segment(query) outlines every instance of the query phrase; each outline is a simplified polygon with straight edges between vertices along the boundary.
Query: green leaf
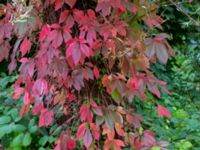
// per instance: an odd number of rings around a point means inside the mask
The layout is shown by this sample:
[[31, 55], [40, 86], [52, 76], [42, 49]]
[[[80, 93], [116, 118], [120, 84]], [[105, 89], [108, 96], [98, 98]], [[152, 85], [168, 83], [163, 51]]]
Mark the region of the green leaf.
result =
[[[12, 150], [22, 150], [22, 147], [20, 146], [16, 146], [18, 147], [13, 147]], [[9, 148], [9, 150], [10, 150], [10, 149]]]
[[187, 128], [189, 129], [196, 130], [199, 126], [200, 128], [200, 125], [199, 120], [191, 119], [189, 119], [187, 124]]
[[112, 93], [111, 95], [113, 99], [117, 102], [121, 101], [120, 100], [120, 94], [116, 88]]
[[23, 146], [27, 146], [31, 144], [32, 139], [31, 134], [27, 132], [24, 137], [23, 140], [22, 144]]
[[35, 119], [33, 119], [35, 118], [31, 119], [28, 125], [29, 130], [31, 127], [32, 129], [32, 125], [33, 127], [36, 123], [35, 124]]
[[9, 123], [11, 120], [12, 119], [8, 116], [3, 116], [1, 117], [0, 118], [0, 125]]
[[19, 116], [18, 112], [19, 113], [17, 108], [14, 108], [12, 109], [8, 112], [9, 116], [10, 114], [13, 120], [17, 120], [15, 119], [18, 118]]
[[27, 129], [26, 128], [24, 125], [20, 124], [16, 124], [14, 125], [13, 125], [12, 129], [14, 130], [12, 131], [19, 132], [23, 132]]
[[157, 146], [155, 146], [150, 149], [151, 150], [161, 150], [161, 148]]
[[40, 146], [44, 146], [48, 141], [49, 137], [47, 136], [43, 136], [45, 137], [42, 137], [39, 141]]
[[106, 114], [105, 115], [105, 121], [106, 127], [110, 129], [111, 130], [115, 129], [114, 128], [114, 123], [112, 118], [110, 117], [109, 112]]
[[96, 120], [95, 121], [98, 126], [102, 124], [104, 122], [104, 118], [101, 116], [96, 116]]
[[19, 135], [14, 138], [14, 140], [13, 140], [11, 145], [13, 146], [11, 147], [21, 146], [23, 139], [24, 135], [25, 134], [21, 133]]
[[3, 126], [1, 126], [0, 129], [0, 140], [5, 134], [9, 133], [10, 128], [9, 130], [10, 127], [7, 125]]
[[56, 130], [60, 130], [62, 128], [58, 129], [58, 125], [56, 124], [50, 128], [50, 134], [54, 132]]
[[188, 117], [188, 113], [182, 109], [180, 109], [176, 111], [173, 115], [174, 118], [178, 118], [183, 119]]
[[49, 136], [48, 142], [51, 143], [56, 142], [56, 137], [55, 139], [52, 135], [50, 138]]
[[189, 141], [183, 140], [179, 143], [177, 143], [177, 148], [180, 150], [188, 150], [193, 146], [191, 142]]
[[38, 128], [35, 124], [35, 126], [33, 126], [30, 128], [29, 129], [30, 133], [33, 133], [37, 131]]
[[111, 119], [112, 117], [113, 122], [122, 123], [119, 115], [113, 111], [111, 111], [110, 116]]
[[1, 86], [2, 88], [6, 88], [6, 87], [9, 82], [9, 77], [7, 77], [9, 76], [5, 77], [0, 80]]

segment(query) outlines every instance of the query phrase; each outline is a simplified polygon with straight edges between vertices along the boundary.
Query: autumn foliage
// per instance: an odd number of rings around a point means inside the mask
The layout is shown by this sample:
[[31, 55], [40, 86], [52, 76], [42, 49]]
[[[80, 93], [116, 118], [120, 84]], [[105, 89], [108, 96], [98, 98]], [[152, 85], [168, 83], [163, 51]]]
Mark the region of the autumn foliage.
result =
[[[25, 115], [31, 111], [35, 115], [39, 115], [39, 127], [46, 127], [56, 123], [66, 124], [69, 126], [76, 121], [79, 125], [75, 130], [77, 136], [72, 136], [70, 130], [62, 132], [55, 146], [55, 150], [71, 150], [76, 148], [76, 141], [82, 141], [82, 147], [89, 149], [119, 150], [124, 147], [129, 146], [137, 150], [144, 149], [148, 149], [154, 146], [163, 146], [156, 141], [154, 133], [148, 130], [141, 132], [140, 130], [143, 117], [135, 112], [135, 109], [129, 105], [136, 97], [144, 101], [146, 100], [146, 93], [149, 91], [157, 97], [161, 97], [160, 89], [168, 93], [170, 92], [164, 88], [165, 82], [157, 79], [150, 69], [150, 63], [153, 64], [157, 61], [161, 63], [166, 64], [169, 57], [173, 55], [173, 51], [167, 41], [169, 37], [166, 33], [162, 33], [162, 23], [164, 19], [157, 15], [156, 11], [159, 5], [152, 2], [133, 0], [135, 1], [123, 0], [30, 0], [28, 3], [20, 0], [2, 5], [0, 9], [0, 61], [5, 60], [9, 61], [8, 72], [18, 71], [19, 76], [14, 85], [13, 98], [17, 101], [22, 95], [24, 104], [21, 110], [20, 115]], [[157, 112], [162, 117], [171, 117], [170, 113], [165, 107], [155, 102], [158, 107]], [[63, 117], [59, 117], [57, 113], [63, 113]], [[154, 34], [154, 30], [160, 31], [157, 35]]]

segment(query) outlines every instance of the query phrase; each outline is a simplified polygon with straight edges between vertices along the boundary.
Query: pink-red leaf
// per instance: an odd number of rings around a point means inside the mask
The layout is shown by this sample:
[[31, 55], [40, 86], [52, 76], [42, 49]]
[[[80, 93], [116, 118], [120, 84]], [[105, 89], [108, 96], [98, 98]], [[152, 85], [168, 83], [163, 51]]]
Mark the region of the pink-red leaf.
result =
[[46, 94], [48, 90], [47, 81], [44, 79], [40, 79], [36, 80], [36, 81], [33, 86], [32, 90], [33, 94], [40, 96], [40, 95], [45, 94]]
[[24, 88], [18, 87], [14, 89], [16, 90], [13, 91], [13, 98], [14, 100], [18, 100], [23, 93], [24, 92]]
[[29, 52], [31, 48], [31, 44], [27, 37], [25, 37], [20, 47], [21, 53], [22, 53], [22, 57], [28, 52]]
[[41, 104], [35, 104], [32, 109], [33, 115], [37, 115], [43, 108], [44, 110], [43, 102], [39, 103]]
[[152, 131], [146, 130], [144, 133], [144, 134], [141, 140], [142, 140], [142, 144], [143, 146], [147, 146], [151, 147], [152, 146], [156, 146], [157, 144], [157, 142], [156, 142], [154, 133]]
[[72, 149], [76, 148], [76, 141], [72, 138], [68, 138], [66, 142], [66, 146], [67, 150], [74, 150]]
[[39, 41], [43, 41], [48, 34], [49, 34], [51, 30], [49, 25], [47, 24], [43, 26], [40, 33], [39, 37]]
[[39, 127], [43, 126], [47, 126], [51, 124], [53, 120], [54, 113], [51, 109], [50, 111], [47, 109], [42, 109], [41, 112], [39, 119]]
[[162, 105], [158, 105], [157, 110], [158, 113], [160, 117], [166, 117], [170, 118], [171, 116], [170, 112], [164, 107]]
[[77, 132], [76, 135], [77, 139], [78, 139], [82, 138], [85, 134], [86, 130], [86, 123], [82, 123], [79, 127]]
[[24, 104], [26, 105], [30, 103], [30, 96], [28, 92], [25, 92], [24, 99]]
[[59, 23], [63, 23], [66, 19], [67, 21], [67, 19], [69, 12], [68, 10], [65, 10], [61, 12], [59, 20]]
[[72, 57], [73, 62], [76, 66], [78, 64], [81, 58], [81, 54], [80, 47], [79, 43], [75, 40], [73, 41], [69, 44], [69, 46], [66, 51], [66, 57], [68, 60], [68, 57]]
[[66, 3], [72, 8], [73, 8], [77, 0], [65, 0], [65, 4]]
[[115, 123], [115, 128], [118, 135], [123, 136], [124, 136], [124, 133], [125, 135], [123, 128], [122, 130], [123, 125], [121, 124]]
[[166, 64], [169, 56], [168, 55], [166, 47], [162, 44], [160, 43], [158, 43], [155, 45], [156, 49], [156, 55], [160, 62], [164, 64]]
[[93, 71], [95, 78], [98, 79], [99, 77], [99, 71], [97, 67], [95, 66], [94, 65]]
[[95, 114], [99, 116], [103, 116], [103, 114], [102, 110], [98, 107], [92, 109]]
[[63, 0], [51, 0], [51, 4], [55, 3], [55, 10], [57, 10], [61, 8], [63, 6], [64, 2]]
[[83, 54], [88, 57], [90, 57], [92, 54], [92, 50], [85, 44], [81, 43], [80, 45], [80, 49]]
[[93, 119], [92, 113], [88, 105], [82, 105], [80, 109], [80, 117], [81, 121], [86, 121], [90, 123], [92, 122], [92, 117]]
[[92, 143], [92, 135], [89, 129], [87, 129], [85, 133], [84, 138], [83, 137], [84, 145], [87, 147], [85, 148], [89, 148], [89, 147]]
[[47, 40], [50, 42], [52, 42], [52, 46], [55, 48], [57, 48], [61, 45], [63, 41], [63, 37], [61, 31], [59, 30], [52, 30], [49, 34]]
[[90, 125], [92, 132], [93, 137], [98, 140], [100, 137], [99, 127], [93, 123], [90, 123]]

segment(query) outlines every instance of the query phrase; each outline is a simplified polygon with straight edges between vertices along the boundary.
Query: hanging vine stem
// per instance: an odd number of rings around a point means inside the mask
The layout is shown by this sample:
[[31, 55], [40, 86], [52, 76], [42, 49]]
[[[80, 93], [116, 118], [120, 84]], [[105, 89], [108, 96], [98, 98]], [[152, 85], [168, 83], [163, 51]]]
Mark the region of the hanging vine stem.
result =
[[200, 22], [198, 21], [197, 21], [187, 13], [179, 7], [176, 3], [171, 0], [169, 0], [170, 3], [174, 5], [177, 9], [178, 10], [190, 19], [196, 26], [200, 26]]

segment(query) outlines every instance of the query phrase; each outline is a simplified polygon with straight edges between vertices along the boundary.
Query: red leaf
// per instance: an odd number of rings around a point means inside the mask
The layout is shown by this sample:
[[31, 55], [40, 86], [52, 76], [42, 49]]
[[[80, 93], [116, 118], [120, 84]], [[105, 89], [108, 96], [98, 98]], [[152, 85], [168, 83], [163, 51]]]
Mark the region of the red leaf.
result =
[[63, 31], [64, 29], [63, 36], [64, 42], [67, 43], [72, 37], [71, 36], [71, 32], [70, 34], [71, 30], [69, 27], [70, 26], [65, 25], [67, 26], [64, 26], [64, 27]]
[[88, 43], [91, 45], [92, 45], [92, 44], [96, 39], [96, 32], [93, 28], [89, 28], [91, 29], [88, 29], [87, 36], [86, 38]]
[[81, 53], [79, 48], [75, 48], [72, 53], [72, 57], [75, 65], [77, 65], [79, 62], [81, 58]]
[[66, 98], [69, 102], [76, 101], [76, 96], [72, 93], [67, 93], [66, 96]]
[[138, 90], [140, 85], [139, 84], [139, 79], [138, 79], [134, 77], [132, 79], [131, 77], [128, 81], [126, 86], [131, 90], [136, 91], [134, 90]]
[[68, 131], [65, 132], [67, 133], [62, 132], [60, 136], [60, 137], [56, 143], [56, 145], [54, 149], [55, 150], [71, 150], [75, 148], [76, 148], [76, 140], [73, 139], [75, 138], [70, 137], [70, 132]]
[[124, 133], [125, 135], [123, 128], [122, 130], [123, 125], [121, 124], [115, 123], [115, 128], [117, 132], [118, 135], [123, 136], [124, 136]]
[[44, 40], [46, 36], [50, 33], [51, 30], [49, 25], [47, 24], [43, 26], [40, 33], [39, 38], [39, 40], [40, 42]]
[[48, 36], [47, 41], [52, 42], [52, 46], [55, 48], [57, 48], [62, 44], [63, 40], [62, 34], [60, 30], [54, 30], [50, 32]]
[[138, 10], [137, 7], [133, 5], [131, 8], [131, 12], [135, 14], [139, 11]]
[[23, 94], [24, 90], [24, 88], [19, 87], [15, 88], [15, 90], [13, 92], [13, 98], [14, 100], [18, 100], [21, 95]]
[[51, 28], [56, 29], [60, 29], [61, 28], [60, 24], [56, 23], [55, 23], [51, 25]]
[[141, 122], [143, 119], [141, 115], [137, 114], [134, 114], [130, 115], [132, 114], [127, 114], [126, 117], [126, 119], [129, 124], [133, 124], [135, 128], [137, 128], [141, 127]]
[[149, 90], [159, 98], [160, 98], [161, 95], [160, 92], [155, 85], [149, 84], [147, 84]]
[[146, 130], [144, 133], [143, 137], [142, 138], [142, 145], [145, 146], [149, 146], [150, 147], [155, 146], [158, 144], [156, 142], [154, 133], [152, 131]]
[[160, 117], [165, 117], [163, 116], [170, 118], [171, 116], [170, 112], [164, 107], [162, 105], [158, 105], [157, 110], [158, 113]]
[[62, 23], [67, 19], [69, 12], [68, 10], [65, 10], [61, 12], [59, 20], [59, 23]]
[[79, 139], [83, 137], [86, 131], [86, 123], [82, 123], [79, 127], [77, 132], [76, 135], [77, 139]]
[[90, 110], [88, 105], [82, 105], [80, 109], [80, 117], [81, 121], [86, 121], [90, 123], [92, 122], [92, 116], [93, 118], [92, 113]]
[[87, 68], [83, 69], [84, 78], [87, 80], [92, 79], [93, 81], [94, 78], [92, 70], [90, 68], [86, 67]]
[[96, 102], [92, 101], [90, 101], [90, 105], [95, 108], [99, 107], [98, 106]]
[[4, 59], [8, 59], [10, 47], [10, 45], [8, 41], [6, 41], [1, 44], [1, 40], [0, 42], [0, 62]]
[[169, 35], [165, 33], [160, 33], [159, 35], [158, 33], [154, 39], [154, 41], [161, 42], [164, 40], [169, 38]]
[[121, 146], [119, 147], [124, 147], [125, 146], [123, 141], [116, 139], [118, 140], [115, 140], [116, 145]]
[[66, 3], [72, 8], [73, 8], [77, 0], [65, 0], [65, 4]]
[[94, 138], [98, 140], [100, 138], [99, 127], [94, 124], [95, 123], [90, 123], [91, 131], [92, 129], [92, 134], [94, 137]]
[[157, 58], [158, 58], [161, 63], [166, 64], [168, 59], [169, 55], [172, 55], [173, 57], [174, 53], [173, 51], [167, 42], [166, 39], [170, 36], [165, 33], [161, 33], [157, 35], [156, 36], [156, 37], [152, 39], [150, 38], [145, 39], [145, 44], [147, 45], [147, 49], [146, 54], [148, 58], [149, 56], [149, 59], [153, 59], [154, 54], [156, 53]]
[[79, 43], [75, 40], [73, 40], [69, 45], [69, 46], [66, 51], [66, 56], [67, 58], [71, 56], [72, 56], [73, 61], [76, 66], [79, 62], [81, 58], [81, 55]]
[[30, 97], [28, 92], [25, 92], [24, 99], [24, 104], [26, 105], [30, 103]]
[[84, 144], [86, 147], [86, 148], [90, 148], [89, 147], [92, 143], [92, 135], [89, 129], [87, 129], [83, 138]]
[[28, 52], [29, 52], [31, 48], [31, 44], [29, 40], [28, 41], [27, 37], [25, 37], [20, 47], [21, 53], [22, 53], [22, 57]]
[[97, 12], [101, 11], [104, 16], [106, 16], [110, 14], [111, 12], [111, 6], [110, 1], [99, 1], [97, 5], [96, 10]]
[[123, 141], [116, 139], [111, 140], [107, 139], [105, 142], [104, 146], [104, 150], [111, 150], [109, 149], [118, 150], [122, 150], [122, 148], [120, 148], [125, 146]]
[[47, 81], [44, 79], [40, 79], [36, 80], [36, 81], [33, 86], [32, 91], [34, 95], [42, 96], [40, 95], [45, 94], [46, 94], [48, 90]]
[[156, 53], [156, 55], [160, 62], [164, 64], [166, 64], [169, 56], [168, 55], [166, 47], [162, 44], [158, 43], [155, 45]]
[[55, 10], [57, 10], [61, 8], [63, 6], [64, 2], [63, 0], [51, 0], [51, 4], [55, 3]]
[[76, 148], [76, 142], [73, 138], [69, 138], [68, 140], [67, 138], [66, 145], [67, 150], [71, 150], [75, 148]]
[[88, 57], [92, 55], [92, 51], [86, 44], [82, 44], [82, 42], [80, 45], [80, 49], [83, 54]]
[[33, 115], [37, 115], [43, 108], [44, 110], [43, 102], [40, 102], [42, 103], [35, 105], [37, 104], [34, 105], [32, 109]]
[[98, 107], [94, 108], [92, 108], [93, 112], [97, 115], [99, 116], [103, 116], [103, 114], [102, 110]]
[[28, 105], [23, 105], [21, 109], [20, 110], [20, 114], [19, 112], [20, 116], [21, 116], [25, 114], [26, 115], [28, 115], [28, 113], [30, 109], [30, 104], [26, 104]]
[[156, 27], [162, 30], [161, 22], [162, 23], [164, 21], [160, 16], [156, 15], [151, 15], [153, 16], [148, 16], [148, 17], [144, 19], [145, 24], [146, 24], [151, 28], [149, 29], [153, 29], [152, 30]]
[[51, 109], [49, 112], [47, 108], [46, 110], [45, 108], [41, 110], [41, 113], [39, 119], [39, 127], [43, 126], [47, 126], [52, 123], [53, 119], [54, 113]]
[[107, 127], [104, 123], [103, 128], [103, 135], [106, 134], [107, 134], [107, 135], [108, 138], [106, 139], [113, 140], [115, 136], [115, 131], [113, 130], [111, 130], [108, 128]]
[[24, 57], [20, 59], [19, 62], [24, 63], [29, 62], [28, 58]]
[[96, 79], [100, 78], [99, 77], [99, 71], [97, 67], [95, 65], [93, 71], [93, 72]]

